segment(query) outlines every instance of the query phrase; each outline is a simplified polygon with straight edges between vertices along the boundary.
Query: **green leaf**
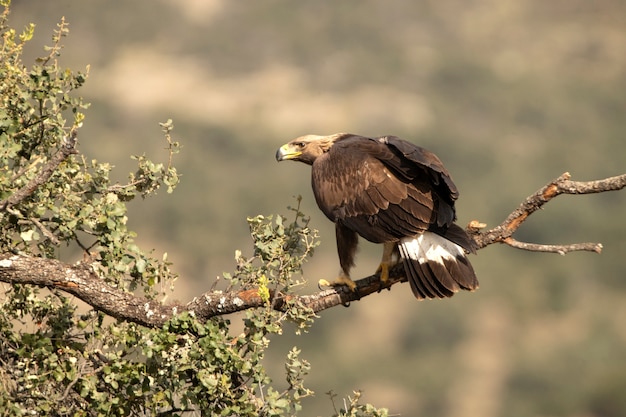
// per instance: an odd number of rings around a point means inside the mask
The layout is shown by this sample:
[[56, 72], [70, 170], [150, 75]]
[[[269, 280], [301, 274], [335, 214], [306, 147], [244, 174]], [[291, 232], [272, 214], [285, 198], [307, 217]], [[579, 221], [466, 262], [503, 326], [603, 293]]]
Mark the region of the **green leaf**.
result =
[[40, 236], [39, 235], [34, 229], [29, 229], [31, 230], [24, 231], [20, 233], [20, 238], [26, 242], [29, 242], [35, 240], [39, 240]]

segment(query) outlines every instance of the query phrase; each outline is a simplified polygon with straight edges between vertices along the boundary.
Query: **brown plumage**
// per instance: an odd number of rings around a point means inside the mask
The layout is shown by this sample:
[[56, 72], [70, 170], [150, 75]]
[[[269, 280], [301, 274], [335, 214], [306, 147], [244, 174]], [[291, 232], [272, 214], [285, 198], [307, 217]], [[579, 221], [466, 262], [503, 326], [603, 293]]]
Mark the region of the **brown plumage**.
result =
[[393, 253], [400, 253], [413, 293], [418, 299], [450, 297], [460, 289], [475, 290], [479, 284], [465, 253], [476, 251], [473, 242], [461, 227], [455, 224], [456, 217], [454, 204], [459, 194], [448, 172], [435, 154], [394, 136], [386, 136], [373, 139], [346, 133], [327, 136], [305, 135], [285, 144], [277, 151], [276, 160], [297, 160], [312, 166], [312, 187], [317, 204], [322, 211], [336, 226], [337, 247], [342, 273], [337, 283], [355, 287], [348, 275], [353, 264], [359, 235], [372, 242], [386, 244], [380, 268], [382, 281], [386, 280]]

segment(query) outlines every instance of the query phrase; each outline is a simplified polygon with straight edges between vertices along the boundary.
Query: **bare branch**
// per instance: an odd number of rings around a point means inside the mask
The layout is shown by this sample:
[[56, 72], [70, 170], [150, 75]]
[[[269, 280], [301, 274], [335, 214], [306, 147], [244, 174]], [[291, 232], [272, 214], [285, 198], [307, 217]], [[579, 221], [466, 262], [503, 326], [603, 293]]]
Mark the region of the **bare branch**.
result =
[[557, 254], [564, 255], [569, 252], [576, 251], [589, 251], [599, 253], [601, 253], [602, 248], [602, 244], [598, 243], [582, 243], [563, 245], [550, 245], [521, 242], [511, 237], [504, 238], [502, 242], [512, 247], [524, 250], [538, 252], [559, 253]]
[[564, 253], [576, 250], [591, 251], [599, 253], [602, 246], [598, 243], [592, 244], [579, 244], [562, 246], [527, 244], [523, 245], [511, 238], [513, 234], [529, 216], [555, 197], [562, 194], [588, 194], [619, 190], [626, 188], [626, 174], [595, 181], [581, 182], [570, 180], [571, 176], [567, 171], [530, 196], [499, 225], [492, 229], [482, 232], [474, 224], [480, 224], [474, 220], [467, 229], [480, 249], [494, 243], [504, 243], [517, 248], [538, 251]]

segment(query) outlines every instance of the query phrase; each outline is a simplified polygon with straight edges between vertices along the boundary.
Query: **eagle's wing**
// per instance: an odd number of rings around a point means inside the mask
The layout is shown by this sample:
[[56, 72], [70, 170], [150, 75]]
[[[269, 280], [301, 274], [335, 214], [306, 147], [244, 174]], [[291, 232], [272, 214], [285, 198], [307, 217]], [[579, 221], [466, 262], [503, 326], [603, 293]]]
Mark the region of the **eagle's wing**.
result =
[[394, 155], [390, 159], [385, 159], [384, 163], [395, 172], [398, 177], [418, 187], [420, 183], [431, 189], [433, 199], [436, 203], [432, 225], [436, 227], [448, 227], [456, 220], [456, 216], [454, 204], [460, 194], [449, 173], [439, 158], [433, 153], [423, 148], [394, 136], [377, 137], [377, 141], [386, 145], [388, 150]]
[[[344, 277], [348, 277], [356, 249], [356, 234], [376, 243], [389, 243], [396, 242], [413, 292], [418, 299], [449, 297], [461, 289], [473, 290], [478, 287], [478, 281], [465, 252], [474, 250], [473, 242], [461, 227], [454, 224], [455, 214], [454, 203], [458, 196], [458, 191], [440, 160], [431, 152], [392, 136], [372, 139], [351, 135], [336, 140], [330, 150], [317, 158], [312, 166], [313, 190], [320, 209], [336, 224], [338, 251]], [[380, 268], [382, 277], [390, 263], [391, 254], [385, 250]]]
[[453, 202], [458, 198], [459, 192], [448, 171], [444, 166], [441, 160], [433, 153], [419, 146], [394, 136], [386, 136], [377, 138], [378, 142], [388, 145], [389, 149], [393, 150], [397, 156], [402, 155], [387, 161], [388, 164], [396, 169], [409, 180], [415, 177], [416, 171], [421, 169], [422, 173], [426, 173], [435, 187], [439, 189], [440, 196]]
[[317, 159], [313, 165], [312, 178], [313, 191], [319, 206], [332, 221], [345, 224], [367, 239], [376, 242], [390, 241], [422, 232], [429, 229], [431, 225], [446, 226], [454, 222], [454, 199], [459, 195], [446, 170], [435, 155], [423, 149], [394, 137], [381, 138], [377, 140], [356, 136], [352, 136], [335, 142], [330, 151]]

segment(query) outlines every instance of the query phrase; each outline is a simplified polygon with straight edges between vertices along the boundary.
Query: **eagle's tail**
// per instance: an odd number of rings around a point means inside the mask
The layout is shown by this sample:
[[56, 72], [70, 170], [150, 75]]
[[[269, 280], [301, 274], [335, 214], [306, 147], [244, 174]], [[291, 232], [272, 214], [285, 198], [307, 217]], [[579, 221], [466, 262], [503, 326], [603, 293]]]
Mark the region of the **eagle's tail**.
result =
[[[415, 297], [419, 299], [450, 297], [461, 289], [473, 291], [478, 288], [478, 282], [472, 266], [467, 258], [465, 248], [473, 253], [473, 248], [464, 232], [460, 227], [453, 225], [459, 229], [453, 228], [447, 238], [433, 232], [425, 232], [414, 237], [404, 238], [398, 242], [398, 246], [408, 279]], [[460, 230], [464, 236], [464, 241], [457, 236]]]

